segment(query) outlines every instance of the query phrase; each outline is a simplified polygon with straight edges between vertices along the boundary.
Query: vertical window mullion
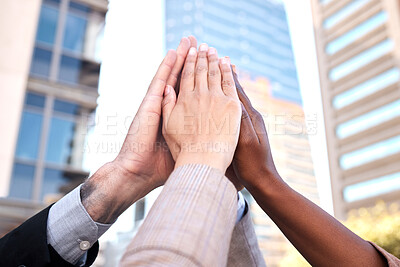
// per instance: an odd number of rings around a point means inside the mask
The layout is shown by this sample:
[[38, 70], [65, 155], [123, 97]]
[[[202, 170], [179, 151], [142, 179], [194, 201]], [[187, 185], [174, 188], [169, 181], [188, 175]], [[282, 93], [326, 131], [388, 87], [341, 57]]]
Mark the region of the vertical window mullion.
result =
[[59, 17], [57, 27], [55, 40], [53, 48], [53, 55], [51, 65], [50, 73], [49, 77], [50, 81], [57, 81], [57, 80], [62, 53], [62, 46], [64, 33], [68, 10], [68, 8], [70, 0], [62, 0], [60, 4]]
[[35, 171], [32, 196], [33, 200], [37, 201], [41, 201], [40, 198], [41, 191], [44, 172], [45, 164], [45, 155], [47, 147], [47, 143], [49, 134], [51, 119], [53, 111], [54, 101], [54, 96], [47, 96], [45, 105], [44, 109], [43, 120], [42, 133], [41, 133], [38, 157]]

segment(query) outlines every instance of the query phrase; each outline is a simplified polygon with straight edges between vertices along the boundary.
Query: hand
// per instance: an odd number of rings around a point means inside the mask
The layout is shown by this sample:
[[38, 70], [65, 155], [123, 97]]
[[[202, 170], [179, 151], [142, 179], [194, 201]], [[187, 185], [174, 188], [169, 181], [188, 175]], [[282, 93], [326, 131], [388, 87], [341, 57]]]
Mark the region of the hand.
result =
[[267, 133], [262, 116], [258, 111], [254, 109], [250, 101], [239, 82], [236, 72], [235, 66], [232, 66], [233, 70], [233, 75], [238, 95], [242, 105], [242, 114], [240, 131], [238, 143], [234, 158], [232, 163], [235, 175], [230, 174], [229, 179], [236, 181], [235, 186], [238, 188], [239, 181], [249, 190], [259, 187], [261, 184], [265, 185], [265, 178], [266, 176], [281, 180], [275, 166], [272, 156]]
[[197, 49], [191, 48], [187, 57], [182, 75], [178, 100], [170, 88], [166, 93], [163, 105], [163, 133], [173, 156], [176, 161], [176, 167], [191, 163], [205, 164], [220, 169], [224, 174], [232, 159], [237, 143], [240, 124], [240, 103], [237, 95], [229, 62], [223, 59], [219, 62], [216, 50], [212, 48], [208, 49], [207, 44], [201, 44], [197, 57]]
[[132, 123], [120, 152], [114, 161], [103, 166], [81, 187], [81, 199], [84, 206], [94, 221], [105, 223], [113, 222], [127, 208], [155, 188], [163, 184], [173, 170], [174, 162], [163, 137], [161, 133], [161, 113], [163, 96], [166, 85], [175, 86], [190, 47], [197, 47], [197, 42], [194, 37], [182, 38], [176, 52], [171, 49], [165, 57], [151, 83], [144, 99]]
[[164, 184], [169, 175], [173, 169], [174, 163], [167, 145], [161, 133], [161, 116], [163, 95], [166, 87], [170, 88], [175, 86], [190, 47], [197, 47], [197, 40], [193, 37], [188, 38], [182, 38], [181, 42], [176, 51], [170, 50], [159, 68], [150, 85], [147, 93], [131, 125], [124, 143], [115, 163], [122, 167], [126, 171], [129, 176], [139, 178], [149, 184], [152, 189]]

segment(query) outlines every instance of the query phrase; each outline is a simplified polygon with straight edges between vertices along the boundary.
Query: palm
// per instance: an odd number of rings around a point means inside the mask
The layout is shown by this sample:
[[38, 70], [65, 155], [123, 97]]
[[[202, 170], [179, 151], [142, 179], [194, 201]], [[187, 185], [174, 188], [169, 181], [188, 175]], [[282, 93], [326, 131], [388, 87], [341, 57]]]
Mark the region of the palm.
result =
[[157, 134], [154, 151], [151, 152], [146, 155], [147, 160], [145, 165], [143, 171], [147, 176], [155, 181], [157, 186], [164, 184], [166, 180], [172, 171], [174, 167], [174, 162], [165, 140], [161, 133], [160, 129]]

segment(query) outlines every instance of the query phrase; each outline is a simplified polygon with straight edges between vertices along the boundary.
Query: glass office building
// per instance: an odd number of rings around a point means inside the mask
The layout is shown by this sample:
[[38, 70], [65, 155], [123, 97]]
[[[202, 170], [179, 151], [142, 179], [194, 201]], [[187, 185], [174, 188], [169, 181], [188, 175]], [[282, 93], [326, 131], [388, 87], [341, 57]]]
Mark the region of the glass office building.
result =
[[166, 45], [168, 49], [175, 49], [183, 36], [194, 35], [201, 42], [205, 42], [217, 49], [220, 56], [229, 56], [234, 64], [242, 71], [246, 71], [252, 78], [263, 77], [267, 78], [271, 85], [272, 94], [274, 97], [301, 104], [301, 98], [291, 41], [285, 9], [282, 1], [264, 0], [239, 0], [235, 1], [213, 0], [198, 0], [192, 1], [166, 0]]
[[[240, 0], [234, 1], [212, 0], [196, 0], [190, 1], [166, 0], [166, 49], [172, 49], [176, 48], [182, 36], [194, 35], [200, 43], [204, 42], [216, 48], [220, 56], [229, 56], [240, 72], [241, 82], [254, 106], [263, 116], [270, 135], [269, 139], [277, 169], [288, 184], [314, 202], [318, 204], [319, 198], [307, 133], [304, 113], [301, 106], [302, 102], [285, 8], [283, 1], [262, 0]], [[288, 248], [288, 242], [280, 231], [250, 196], [244, 191], [249, 202], [253, 220], [260, 247], [268, 266], [279, 266]]]

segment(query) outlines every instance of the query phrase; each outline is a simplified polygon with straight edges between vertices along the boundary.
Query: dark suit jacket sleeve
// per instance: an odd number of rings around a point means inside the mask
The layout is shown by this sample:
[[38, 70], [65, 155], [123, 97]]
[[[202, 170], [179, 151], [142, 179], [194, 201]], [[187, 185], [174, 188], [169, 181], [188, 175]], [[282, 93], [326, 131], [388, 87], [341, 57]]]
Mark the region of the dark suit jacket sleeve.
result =
[[[47, 222], [50, 206], [29, 219], [21, 225], [0, 239], [0, 266], [4, 267], [13, 266], [11, 267], [25, 266], [29, 267], [44, 266], [55, 266], [60, 267], [73, 265], [63, 260], [53, 248], [47, 243]], [[96, 242], [88, 252], [86, 264], [85, 266], [90, 266], [94, 261], [98, 253], [98, 242]]]

